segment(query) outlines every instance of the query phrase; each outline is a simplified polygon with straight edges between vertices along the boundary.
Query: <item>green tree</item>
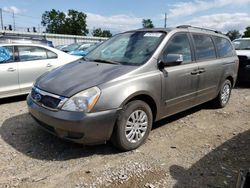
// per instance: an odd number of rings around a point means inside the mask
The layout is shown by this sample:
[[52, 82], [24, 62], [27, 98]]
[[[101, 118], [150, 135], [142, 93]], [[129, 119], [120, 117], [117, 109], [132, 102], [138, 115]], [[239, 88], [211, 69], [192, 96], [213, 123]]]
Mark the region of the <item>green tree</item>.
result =
[[79, 12], [75, 10], [70, 9], [66, 15], [64, 12], [57, 11], [54, 9], [50, 10], [52, 11], [45, 11], [42, 16], [42, 22], [41, 20], [42, 25], [46, 27], [46, 32], [53, 33], [62, 34], [81, 35], [87, 35], [88, 31], [87, 27], [86, 20], [87, 15], [82, 12]]
[[100, 28], [96, 28], [98, 29], [94, 29], [92, 33], [93, 36], [98, 37], [108, 37], [106, 38], [112, 37], [112, 33], [108, 30], [103, 30]]
[[98, 29], [94, 29], [92, 33], [92, 35], [96, 37], [100, 37], [102, 34], [102, 29], [100, 28], [96, 28]]
[[236, 39], [241, 37], [241, 35], [238, 30], [231, 30], [227, 32], [226, 36], [228, 36], [232, 41]]
[[111, 34], [110, 30], [103, 30], [103, 37], [109, 37], [107, 38], [112, 37], [112, 32]]
[[144, 19], [143, 18], [142, 23], [143, 28], [154, 28], [154, 27], [153, 23], [151, 19]]
[[250, 26], [248, 27], [247, 27], [245, 32], [244, 33], [243, 37], [250, 37]]

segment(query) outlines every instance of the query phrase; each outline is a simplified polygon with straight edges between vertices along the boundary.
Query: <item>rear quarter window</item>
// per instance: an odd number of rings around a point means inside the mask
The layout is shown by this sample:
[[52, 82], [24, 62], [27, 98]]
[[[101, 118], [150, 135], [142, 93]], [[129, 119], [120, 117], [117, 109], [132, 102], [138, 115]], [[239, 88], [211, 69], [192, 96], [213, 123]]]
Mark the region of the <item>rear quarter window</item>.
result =
[[193, 34], [193, 37], [195, 46], [196, 60], [205, 60], [216, 59], [216, 53], [214, 45], [212, 39], [209, 35], [195, 34]]
[[47, 55], [48, 59], [54, 59], [58, 57], [57, 54], [49, 50], [47, 50]]
[[218, 52], [219, 57], [230, 57], [234, 55], [234, 52], [233, 47], [229, 41], [229, 40], [226, 39], [221, 37], [214, 37], [214, 39]]

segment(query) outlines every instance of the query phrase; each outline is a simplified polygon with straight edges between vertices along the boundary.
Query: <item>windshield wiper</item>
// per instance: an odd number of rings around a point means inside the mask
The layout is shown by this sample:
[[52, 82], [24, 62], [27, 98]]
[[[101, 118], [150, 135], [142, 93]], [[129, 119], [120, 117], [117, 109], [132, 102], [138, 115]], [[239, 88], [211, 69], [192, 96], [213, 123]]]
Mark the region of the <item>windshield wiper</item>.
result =
[[250, 50], [250, 48], [235, 48], [235, 50]]
[[118, 62], [109, 60], [99, 59], [88, 59], [88, 60], [96, 62], [104, 63], [113, 64], [121, 64]]

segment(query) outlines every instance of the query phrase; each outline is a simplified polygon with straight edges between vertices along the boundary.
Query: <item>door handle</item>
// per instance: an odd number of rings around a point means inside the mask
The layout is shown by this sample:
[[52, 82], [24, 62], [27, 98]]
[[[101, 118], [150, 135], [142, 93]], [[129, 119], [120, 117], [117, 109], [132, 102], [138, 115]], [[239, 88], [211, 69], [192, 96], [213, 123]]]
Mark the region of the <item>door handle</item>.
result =
[[207, 71], [204, 70], [206, 69], [201, 68], [203, 69], [199, 69], [199, 74], [201, 74]]
[[199, 70], [193, 70], [191, 73], [191, 75], [195, 75], [199, 74]]
[[51, 67], [53, 66], [49, 63], [48, 62], [47, 67]]
[[204, 73], [205, 71], [206, 73], [205, 69], [202, 68], [202, 69], [193, 70], [191, 73], [191, 75], [195, 75]]
[[16, 71], [16, 69], [15, 69], [11, 67], [12, 68], [8, 68], [7, 71], [12, 72]]

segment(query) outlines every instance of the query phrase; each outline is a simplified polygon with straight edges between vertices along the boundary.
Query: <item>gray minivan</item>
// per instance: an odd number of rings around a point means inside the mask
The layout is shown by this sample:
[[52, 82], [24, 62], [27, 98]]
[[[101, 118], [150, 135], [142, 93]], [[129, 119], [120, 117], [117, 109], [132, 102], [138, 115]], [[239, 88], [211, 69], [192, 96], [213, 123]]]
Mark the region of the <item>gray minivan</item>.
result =
[[126, 151], [134, 149], [143, 144], [148, 136], [154, 122], [171, 115], [208, 101], [212, 100], [217, 107], [225, 107], [229, 100], [232, 88], [236, 80], [239, 61], [230, 40], [225, 36], [216, 31], [188, 26], [180, 26], [176, 28], [162, 29], [140, 29], [119, 34], [106, 41], [87, 55], [85, 60], [71, 63], [56, 69], [38, 78], [33, 87], [31, 92], [27, 98], [27, 102], [30, 114], [41, 126], [51, 133], [68, 140], [84, 144], [91, 144], [104, 143], [109, 140], [121, 150]]

